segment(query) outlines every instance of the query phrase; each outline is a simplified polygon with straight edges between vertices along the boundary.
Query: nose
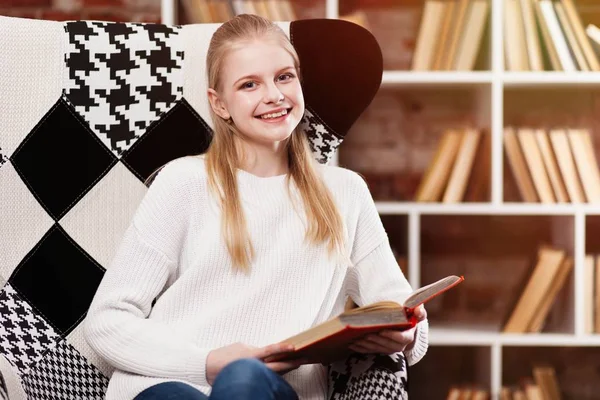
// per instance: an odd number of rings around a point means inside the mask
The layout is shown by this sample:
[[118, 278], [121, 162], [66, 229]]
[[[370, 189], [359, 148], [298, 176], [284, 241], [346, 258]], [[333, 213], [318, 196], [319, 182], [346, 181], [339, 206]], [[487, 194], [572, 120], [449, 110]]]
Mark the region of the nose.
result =
[[282, 101], [284, 97], [283, 93], [279, 90], [278, 86], [274, 83], [270, 83], [270, 84], [265, 85], [265, 92], [264, 99], [265, 103], [278, 103]]

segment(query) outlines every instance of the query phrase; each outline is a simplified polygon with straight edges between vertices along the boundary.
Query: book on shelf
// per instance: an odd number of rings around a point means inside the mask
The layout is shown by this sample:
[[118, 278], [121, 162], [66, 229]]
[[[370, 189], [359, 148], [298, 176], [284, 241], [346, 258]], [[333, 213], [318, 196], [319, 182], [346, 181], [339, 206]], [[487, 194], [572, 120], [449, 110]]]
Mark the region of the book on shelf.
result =
[[464, 129], [449, 129], [443, 133], [432, 158], [418, 186], [415, 197], [415, 201], [422, 202], [433, 202], [456, 203], [466, 200], [475, 201], [489, 198], [491, 150], [490, 135], [480, 130], [472, 128]]
[[541, 332], [549, 312], [572, 269], [574, 262], [572, 257], [563, 249], [543, 245], [538, 249], [535, 263], [531, 272], [525, 275], [523, 281], [518, 287], [518, 296], [510, 307], [510, 313], [503, 327], [503, 333], [522, 333]]
[[250, 14], [259, 15], [274, 21], [290, 21], [295, 20], [297, 16], [291, 0], [181, 0], [187, 19], [191, 23], [222, 23], [240, 14]]
[[425, 0], [418, 31], [412, 62], [411, 69], [416, 71], [437, 70], [473, 70], [480, 50], [490, 9], [489, 0]]
[[559, 203], [600, 203], [600, 171], [590, 131], [586, 129], [572, 128], [531, 129], [526, 127], [518, 128], [508, 126], [504, 128], [503, 142], [507, 161], [516, 183], [520, 196], [524, 202], [538, 202], [550, 204]]
[[585, 32], [589, 38], [591, 43], [592, 48], [596, 51], [596, 53], [600, 54], [600, 28], [594, 24], [588, 24], [588, 25], [585, 30]]
[[559, 170], [558, 163], [552, 149], [552, 146], [550, 142], [550, 137], [544, 131], [539, 129], [534, 132], [537, 147], [539, 147], [541, 157], [543, 161], [543, 164], [548, 173], [548, 177], [553, 190], [553, 194], [556, 198], [557, 202], [564, 203], [569, 201], [566, 185]]
[[465, 384], [461, 385], [452, 385], [447, 393], [446, 400], [490, 400], [490, 395], [488, 390], [483, 388], [476, 384]]
[[529, 129], [520, 129], [517, 135], [517, 137], [523, 150], [524, 157], [532, 177], [534, 186], [542, 203], [555, 203], [555, 197], [551, 185], [544, 163], [540, 149], [536, 140], [536, 131]]
[[503, 2], [505, 17], [503, 21], [504, 27], [504, 53], [505, 69], [511, 71], [538, 71], [549, 70], [570, 72], [575, 71], [600, 71], [599, 55], [593, 48], [593, 37], [589, 33], [591, 29], [589, 25], [585, 28], [573, 0], [507, 0]]
[[538, 364], [534, 362], [532, 370], [532, 376], [524, 376], [516, 383], [511, 385], [507, 384], [502, 385], [500, 393], [500, 400], [516, 400], [520, 399], [525, 400], [562, 400], [562, 395], [555, 370], [551, 365]]
[[[525, 275], [523, 280], [517, 287], [518, 295], [509, 307], [510, 313], [503, 327], [503, 333], [541, 333], [550, 312], [574, 267], [574, 260], [572, 256], [567, 255], [565, 250], [542, 245], [538, 251], [538, 258], [531, 271]], [[583, 258], [583, 287], [581, 311], [583, 315], [583, 333], [588, 334], [600, 334], [600, 256], [589, 252]]]
[[[188, 23], [221, 23], [227, 21], [237, 15], [244, 14], [251, 14], [258, 15], [273, 21], [293, 21], [299, 17], [293, 5], [293, 0], [181, 0], [184, 12]], [[339, 19], [348, 21], [369, 29], [368, 20], [366, 14], [360, 10], [355, 10], [351, 12], [340, 16]]]
[[504, 129], [503, 140], [505, 152], [509, 166], [512, 170], [518, 189], [522, 198], [526, 202], [538, 202], [538, 196], [531, 177], [529, 173], [527, 164], [518, 140], [516, 131], [511, 127], [505, 127]]
[[569, 199], [572, 203], [582, 203], [586, 201], [573, 157], [568, 141], [567, 131], [561, 129], [551, 129], [548, 134], [554, 151], [561, 175], [563, 176]]
[[569, 130], [568, 135], [571, 149], [573, 153], [573, 157], [579, 173], [585, 195], [589, 203], [595, 203], [600, 202], [600, 172], [593, 145], [590, 132], [586, 130], [578, 129], [576, 130]]
[[584, 319], [584, 333], [589, 334], [600, 334], [600, 255], [589, 253], [584, 256], [584, 301], [583, 305]]
[[295, 350], [285, 354], [274, 356], [270, 361], [282, 360], [305, 359], [310, 363], [322, 363], [329, 362], [342, 358], [350, 353], [348, 346], [359, 338], [371, 333], [376, 333], [385, 330], [407, 330], [415, 327], [417, 322], [414, 311], [418, 306], [425, 303], [444, 292], [456, 286], [464, 280], [463, 276], [451, 275], [416, 290], [401, 304], [391, 301], [382, 301], [348, 310], [329, 320], [305, 331], [284, 340], [280, 343], [295, 345]]

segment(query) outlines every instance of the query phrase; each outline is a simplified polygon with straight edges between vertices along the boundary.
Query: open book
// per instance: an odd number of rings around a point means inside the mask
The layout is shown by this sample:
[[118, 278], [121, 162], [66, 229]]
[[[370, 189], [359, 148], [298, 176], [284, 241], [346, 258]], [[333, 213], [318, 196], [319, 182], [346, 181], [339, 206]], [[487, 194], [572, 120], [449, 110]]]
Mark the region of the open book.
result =
[[463, 281], [464, 277], [451, 275], [414, 291], [405, 301], [403, 305], [390, 301], [383, 301], [349, 310], [325, 322], [281, 342], [287, 344], [292, 344], [296, 347], [293, 352], [280, 355], [269, 360], [291, 360], [303, 358], [307, 359], [309, 363], [328, 363], [342, 358], [352, 352], [347, 347], [362, 336], [384, 330], [407, 330], [412, 328], [416, 325], [417, 321], [413, 314], [415, 308], [458, 284]]

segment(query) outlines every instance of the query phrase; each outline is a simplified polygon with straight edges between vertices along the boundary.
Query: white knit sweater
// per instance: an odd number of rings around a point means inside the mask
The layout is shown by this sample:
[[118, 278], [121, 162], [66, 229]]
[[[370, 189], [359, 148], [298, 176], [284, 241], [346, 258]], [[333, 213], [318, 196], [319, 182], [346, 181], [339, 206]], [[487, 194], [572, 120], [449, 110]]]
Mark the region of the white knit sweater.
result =
[[[130, 400], [147, 387], [170, 380], [187, 382], [207, 394], [211, 391], [205, 377], [207, 354], [213, 349], [236, 342], [259, 346], [275, 343], [324, 321], [342, 312], [348, 295], [360, 306], [379, 300], [403, 301], [412, 290], [393, 256], [386, 233], [366, 184], [359, 175], [347, 169], [321, 165], [317, 167], [333, 194], [345, 223], [348, 248], [353, 267], [329, 257], [326, 246], [314, 246], [304, 241], [305, 216], [296, 212], [287, 193], [285, 175], [262, 178], [241, 170], [237, 172], [238, 184], [250, 235], [256, 254], [249, 274], [234, 272], [220, 230], [220, 210], [208, 189], [204, 157], [184, 157], [171, 162], [160, 172], [143, 199], [97, 291], [84, 324], [86, 340], [94, 350], [116, 368], [109, 383], [106, 400]], [[303, 399], [325, 399], [327, 391], [326, 369], [320, 365], [305, 365], [283, 376]], [[418, 325], [415, 344], [406, 354], [409, 365], [416, 363], [426, 352], [428, 345], [428, 324], [425, 320]]]

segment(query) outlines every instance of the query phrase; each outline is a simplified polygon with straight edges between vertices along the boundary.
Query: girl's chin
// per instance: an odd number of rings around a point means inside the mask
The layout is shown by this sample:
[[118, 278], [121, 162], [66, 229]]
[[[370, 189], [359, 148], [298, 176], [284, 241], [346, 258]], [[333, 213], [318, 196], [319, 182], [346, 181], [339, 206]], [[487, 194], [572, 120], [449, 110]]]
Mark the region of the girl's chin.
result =
[[286, 127], [281, 127], [280, 129], [266, 130], [264, 128], [261, 130], [254, 129], [250, 131], [242, 132], [246, 140], [256, 143], [262, 143], [260, 144], [279, 142], [286, 140], [292, 135], [293, 129]]

